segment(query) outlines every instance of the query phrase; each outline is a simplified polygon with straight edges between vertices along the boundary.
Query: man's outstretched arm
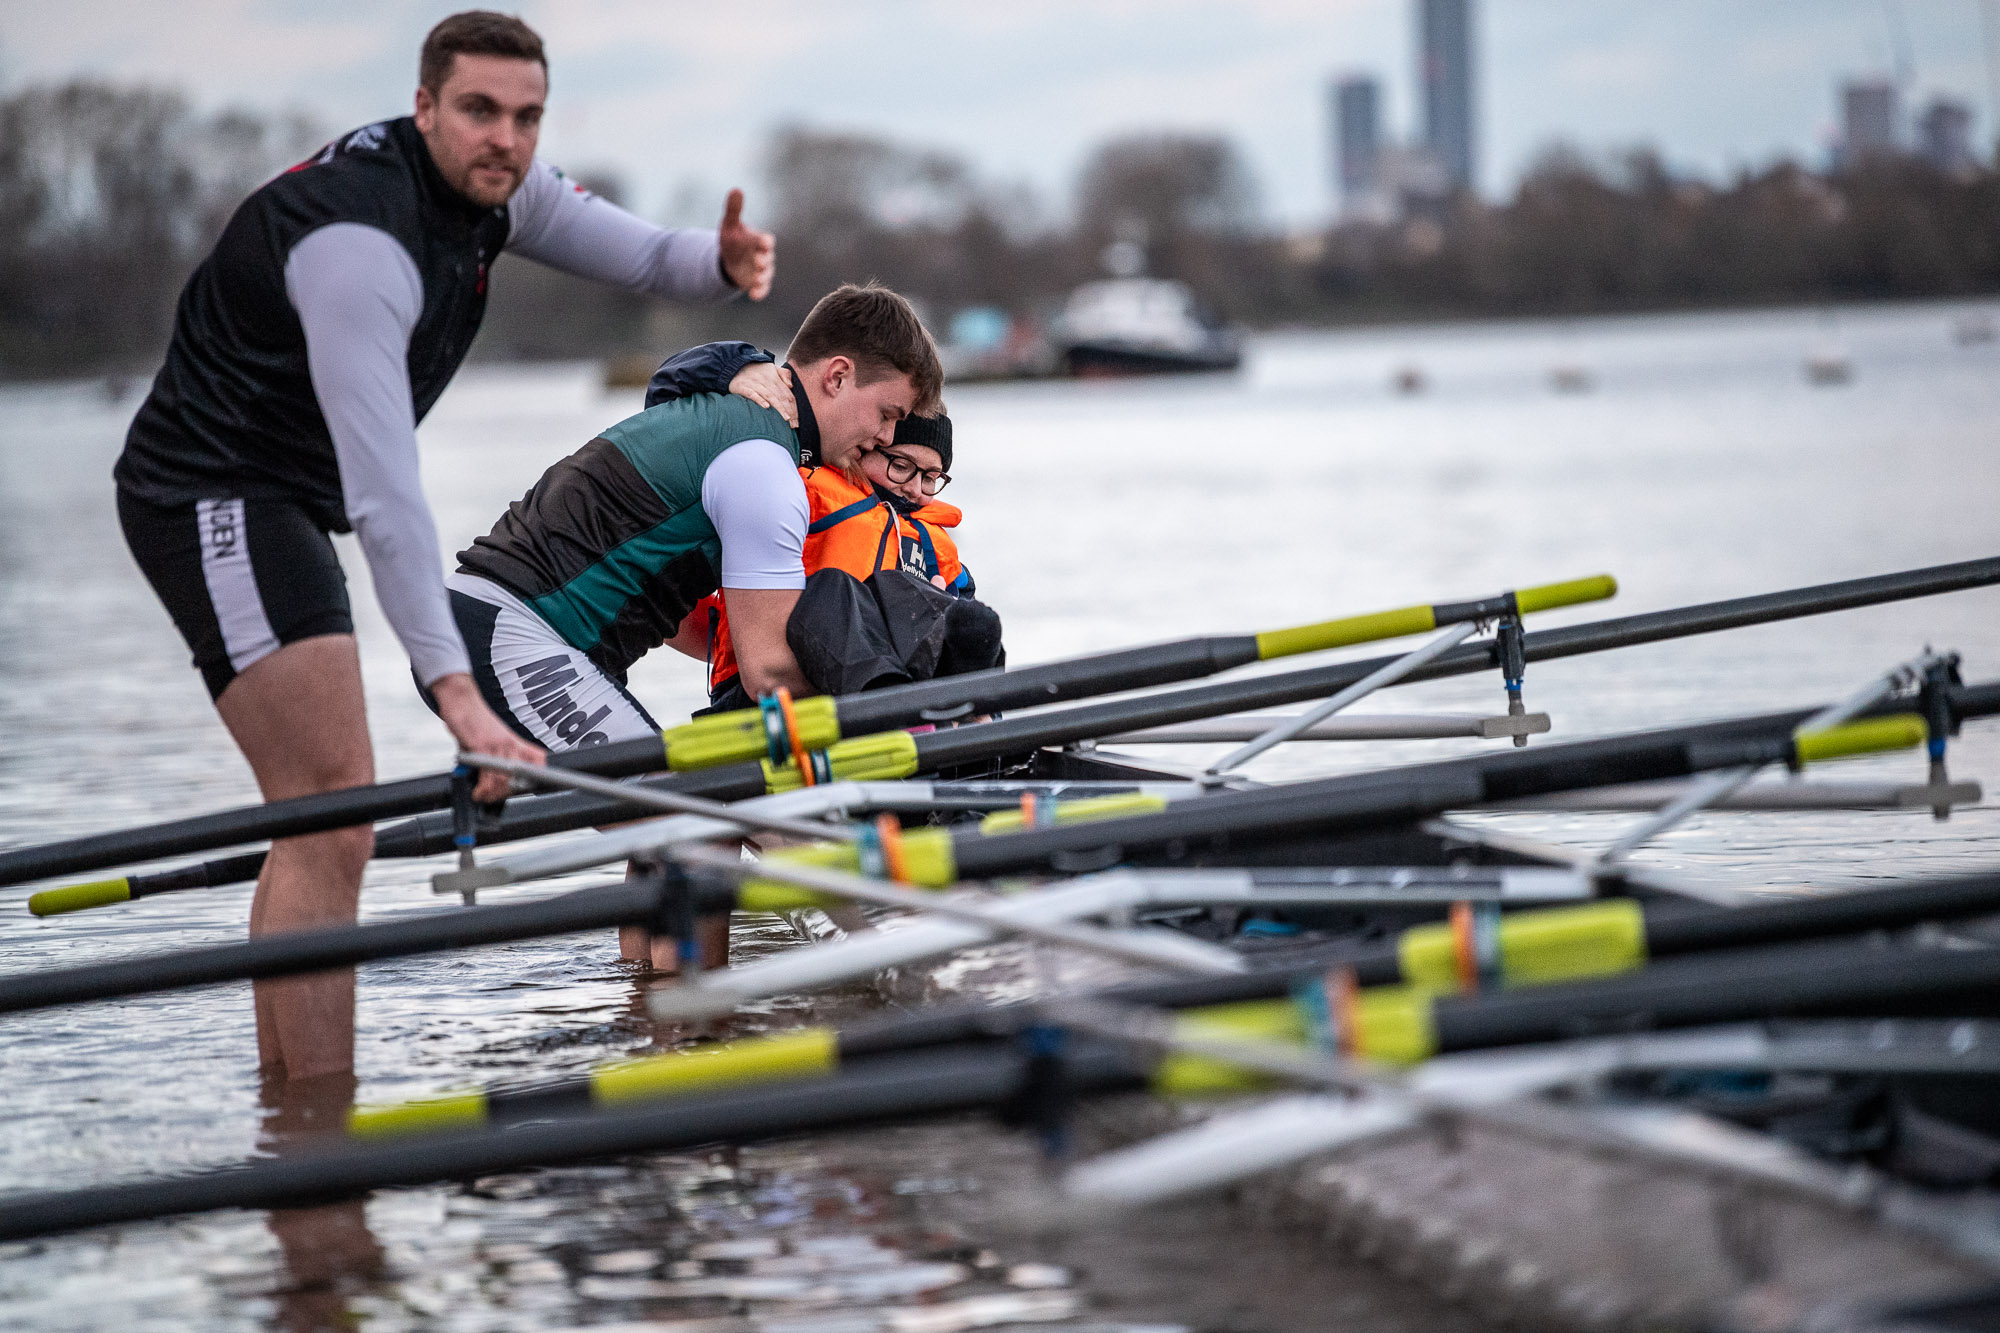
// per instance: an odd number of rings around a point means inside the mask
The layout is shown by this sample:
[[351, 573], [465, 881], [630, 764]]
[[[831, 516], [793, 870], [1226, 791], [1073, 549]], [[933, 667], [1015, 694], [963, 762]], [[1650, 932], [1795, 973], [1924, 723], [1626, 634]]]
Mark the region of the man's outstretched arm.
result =
[[509, 205], [510, 233], [506, 249], [552, 267], [645, 294], [688, 301], [715, 301], [743, 290], [756, 300], [768, 292], [773, 269], [774, 239], [741, 224], [739, 192], [731, 192], [735, 205], [718, 231], [657, 227], [581, 188], [549, 164], [536, 159]]

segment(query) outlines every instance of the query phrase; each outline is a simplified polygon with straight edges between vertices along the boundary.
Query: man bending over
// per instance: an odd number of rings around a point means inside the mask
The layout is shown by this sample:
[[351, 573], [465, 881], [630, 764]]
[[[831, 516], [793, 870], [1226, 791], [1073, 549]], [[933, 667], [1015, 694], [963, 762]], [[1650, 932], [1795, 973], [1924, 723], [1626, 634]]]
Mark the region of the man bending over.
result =
[[[931, 339], [906, 300], [882, 286], [844, 286], [817, 303], [788, 350], [798, 423], [739, 396], [706, 394], [659, 405], [624, 420], [555, 465], [459, 558], [460, 569], [447, 580], [454, 617], [471, 659], [473, 678], [490, 707], [523, 738], [557, 751], [658, 733], [659, 728], [624, 686], [629, 665], [663, 641], [701, 658], [706, 646], [706, 619], [688, 614], [719, 585], [730, 620], [743, 685], [753, 698], [784, 687], [797, 696], [812, 693], [786, 641], [787, 620], [806, 582], [802, 559], [810, 506], [797, 468], [809, 461], [842, 468], [889, 442], [904, 415], [937, 411], [943, 377]], [[624, 955], [670, 966], [673, 944], [632, 927], [620, 934]]]

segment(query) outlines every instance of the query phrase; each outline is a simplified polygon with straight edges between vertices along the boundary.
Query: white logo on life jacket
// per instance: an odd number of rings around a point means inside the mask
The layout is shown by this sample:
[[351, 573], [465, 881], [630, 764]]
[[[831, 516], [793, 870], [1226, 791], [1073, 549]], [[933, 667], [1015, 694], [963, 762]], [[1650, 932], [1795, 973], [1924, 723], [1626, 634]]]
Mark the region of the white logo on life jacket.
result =
[[917, 538], [904, 536], [899, 539], [901, 569], [927, 580], [934, 572], [930, 567], [921, 543]]

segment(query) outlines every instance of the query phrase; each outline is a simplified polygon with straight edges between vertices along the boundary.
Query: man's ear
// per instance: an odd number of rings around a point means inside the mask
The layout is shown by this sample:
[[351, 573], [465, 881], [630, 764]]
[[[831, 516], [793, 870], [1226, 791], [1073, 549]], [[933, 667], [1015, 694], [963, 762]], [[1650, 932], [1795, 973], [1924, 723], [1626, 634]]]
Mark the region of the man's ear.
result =
[[420, 132], [427, 131], [434, 120], [437, 105], [436, 100], [428, 88], [420, 84], [415, 91], [414, 110], [414, 117]]
[[828, 397], [836, 396], [844, 387], [853, 382], [855, 371], [854, 363], [843, 355], [836, 355], [829, 358], [822, 370], [822, 388]]

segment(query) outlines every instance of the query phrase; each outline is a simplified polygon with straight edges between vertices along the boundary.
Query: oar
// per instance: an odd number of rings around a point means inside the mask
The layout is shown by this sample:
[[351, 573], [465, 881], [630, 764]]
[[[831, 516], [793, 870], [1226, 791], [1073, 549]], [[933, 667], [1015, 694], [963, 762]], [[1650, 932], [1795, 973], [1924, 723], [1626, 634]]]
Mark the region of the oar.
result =
[[[943, 730], [905, 738], [911, 747], [910, 767], [932, 769], [1034, 750], [1129, 728], [1135, 716], [1185, 719], [1208, 709], [1235, 710], [1236, 701], [1185, 703], [1185, 696], [1208, 693], [1210, 686], [1106, 704], [1079, 706], [996, 722]], [[1290, 785], [1266, 793], [1240, 793], [1269, 801], [1304, 800], [1353, 782], [1371, 786], [1407, 780], [1462, 779], [1466, 772], [1494, 763], [1495, 791], [1477, 799], [1440, 791], [1426, 798], [1430, 812], [1457, 804], [1516, 799], [1531, 794], [1629, 782], [1617, 756], [1640, 738], [1628, 737], [1578, 746], [1545, 747], [1532, 756], [1487, 756], [1422, 767]], [[1811, 711], [1799, 711], [1704, 725], [1705, 730], [1672, 733], [1693, 744], [1771, 738], [1809, 719]], [[1950, 720], [2000, 712], [2000, 683], [1980, 687], [1944, 686], [1938, 703]], [[1516, 772], [1546, 774], [1549, 765], [1581, 762], [1589, 771], [1559, 778], [1556, 789], [1544, 789], [1531, 779], [1510, 794]], [[477, 873], [480, 887], [515, 881], [508, 860], [483, 864]], [[591, 864], [587, 843], [562, 858], [564, 871]], [[1284, 676], [1263, 677], [1263, 690], [1288, 696], [1293, 688]], [[936, 829], [914, 835], [926, 847], [945, 834]], [[1762, 751], [1766, 762], [1788, 762], [1782, 749]], [[1739, 758], [1744, 763], [1755, 757], [1745, 751]], [[1613, 745], [1611, 752], [1588, 747]], [[607, 852], [604, 861], [625, 855]], [[1882, 733], [1885, 745], [1894, 733]], [[1678, 743], [1661, 732], [1669, 745]]]
[[[2000, 912], [2000, 874], [1985, 874], [1725, 909], [1699, 909], [1626, 900], [1509, 913], [1498, 925], [1499, 972], [1484, 983], [1521, 986], [1627, 972], [1666, 959], [1854, 936]], [[845, 1030], [814, 1027], [608, 1063], [585, 1076], [522, 1087], [466, 1090], [404, 1103], [357, 1109], [353, 1123], [358, 1132], [401, 1132], [525, 1117], [743, 1082], [830, 1072], [857, 1058], [1015, 1033], [1043, 1019], [1036, 1002], [995, 1007], [971, 1005], [878, 1021]], [[1273, 999], [1338, 967], [1366, 988], [1416, 982], [1444, 994], [1463, 986], [1453, 925], [1415, 926], [1384, 945], [1335, 944], [1317, 960], [1230, 977], [1127, 985], [1083, 998], [1191, 1010]]]
[[[338, 1200], [371, 1190], [721, 1143], [743, 1143], [783, 1135], [901, 1121], [928, 1115], [1014, 1107], [1041, 1087], [1045, 1065], [1024, 1048], [977, 1046], [874, 1061], [865, 1069], [794, 1086], [752, 1087], [669, 1104], [388, 1143], [338, 1142], [287, 1156], [179, 1178], [111, 1184], [78, 1190], [0, 1196], [0, 1241], [15, 1241], [123, 1222], [228, 1208], [298, 1208]], [[1064, 1057], [1064, 1092], [1091, 1093], [1144, 1087], [1148, 1076], [1144, 1060], [1115, 1047], [1076, 1042]]]
[[1437, 1054], [1649, 1029], [1667, 1029], [1761, 1018], [1887, 1015], [1985, 1017], [2000, 1015], [2000, 950], [1885, 947], [1863, 941], [1839, 940], [1759, 949], [1729, 950], [1661, 961], [1636, 972], [1609, 977], [1462, 995], [1438, 995], [1419, 987], [1391, 986], [1359, 991], [1348, 1006], [1331, 1001], [1343, 1049], [1361, 1057], [1391, 1064], [1416, 1063]]
[[[1259, 661], [1425, 631], [1437, 625], [1506, 617], [1611, 597], [1617, 584], [1607, 575], [1514, 591], [1478, 601], [1410, 607], [1259, 634], [1193, 639], [1004, 671], [951, 677], [837, 699], [821, 697], [700, 718], [652, 737], [600, 745], [550, 756], [553, 765], [607, 777], [752, 764], [761, 757], [781, 766], [788, 758], [893, 729], [1183, 680]], [[0, 853], [0, 886], [260, 840], [295, 836], [443, 808], [453, 799], [449, 773], [347, 789]]]
[[[1104, 868], [1123, 860], [1179, 860], [1226, 851], [1235, 840], [1354, 832], [1492, 802], [1557, 791], [1653, 778], [1682, 777], [1709, 770], [1755, 763], [1799, 764], [1920, 744], [1926, 735], [1923, 720], [1910, 713], [1881, 717], [1795, 738], [1788, 731], [1810, 714], [1792, 713], [1437, 762], [1178, 801], [1163, 811], [999, 834], [917, 828], [901, 838], [908, 881], [938, 888], [966, 879]], [[852, 846], [783, 853], [835, 868], [854, 868], [858, 854]], [[1976, 716], [2000, 708], [1999, 684], [1968, 689], [1960, 698]]]
[[[1384, 657], [1268, 676], [920, 735], [904, 769], [878, 757], [882, 771], [833, 775], [880, 780], [1143, 728], [1328, 697], [1399, 659]], [[1524, 635], [1525, 661], [1541, 661], [2000, 583], [2000, 559], [1988, 559], [1706, 604]], [[109, 835], [98, 835], [0, 853], [0, 886], [274, 837], [256, 826], [260, 814], [280, 812], [279, 803]], [[779, 783], [798, 784], [795, 766], [770, 767], [768, 760], [674, 779], [676, 789], [717, 799], [741, 799]], [[631, 811], [608, 811], [585, 804], [597, 798], [546, 797], [550, 814], [533, 831], [547, 833], [634, 816]], [[1494, 644], [1463, 645], [1409, 675], [1412, 682], [1494, 668], [1497, 662]], [[897, 688], [899, 692], [962, 688], [978, 695], [972, 711], [992, 711], [987, 686], [1005, 673], [983, 673]], [[425, 831], [422, 849], [392, 854], [425, 854], [452, 849], [442, 823]], [[341, 825], [338, 814], [302, 822], [290, 832], [311, 832]], [[327, 794], [343, 810], [379, 789]], [[409, 812], [401, 808], [349, 819], [357, 823]], [[1075, 697], [1059, 690], [1035, 702]], [[519, 828], [511, 809], [501, 823]], [[878, 696], [849, 696], [842, 704]], [[657, 769], [658, 756], [644, 761]]]
[[[478, 846], [646, 817], [656, 811], [644, 801], [642, 791], [667, 791], [722, 802], [800, 790], [796, 765], [773, 766], [769, 760], [633, 782], [633, 793], [617, 797], [580, 793], [520, 798], [476, 827]], [[282, 802], [131, 831], [0, 853], [0, 885], [153, 858], [246, 839], [233, 836], [254, 813], [287, 805]], [[126, 901], [148, 894], [242, 882], [257, 876], [265, 854], [258, 852], [147, 875], [129, 876], [62, 887], [33, 895], [29, 906], [38, 915], [51, 915]], [[870, 782], [903, 779], [916, 772], [915, 737], [898, 732], [839, 742], [824, 752], [827, 782]], [[428, 813], [378, 831], [376, 857], [415, 857], [455, 851], [451, 816]], [[299, 800], [329, 802], [323, 809], [351, 809], [376, 788], [358, 788]]]
[[[911, 736], [897, 732], [837, 743], [828, 753], [830, 773], [836, 780], [885, 781], [909, 776], [913, 772], [1102, 735], [1138, 725], [1157, 725], [1301, 698], [1297, 676], [1322, 677], [1324, 670], [1267, 677], [1223, 687], [1232, 697], [1217, 697], [1213, 686]], [[255, 875], [261, 853], [161, 873], [159, 877], [124, 877], [49, 890], [33, 896], [32, 909], [44, 915], [124, 901], [166, 889], [235, 882]], [[572, 793], [516, 800], [480, 839], [483, 844], [643, 816], [649, 809], [636, 801]], [[778, 769], [766, 761], [634, 783], [723, 801], [799, 786], [796, 765]], [[11, 864], [23, 879], [88, 868], [129, 858], [98, 859], [106, 844], [87, 839], [0, 855], [0, 867]], [[377, 852], [383, 855], [425, 855], [451, 850], [450, 825], [439, 816], [426, 816], [382, 831]], [[1956, 717], [1982, 716], [2000, 706], [2000, 686], [1946, 689], [1946, 703]], [[1742, 614], [1717, 603], [1708, 616], [1689, 620], [1706, 628], [1710, 620], [1732, 622]], [[1750, 730], [1782, 720], [1793, 727], [1810, 715], [1800, 712], [1749, 721]], [[184, 821], [176, 843], [201, 837], [197, 821]], [[1606, 628], [1604, 647], [1615, 647], [1623, 636]], [[1628, 780], [1608, 776], [1574, 786], [1589, 786]], [[1354, 663], [1346, 668], [1366, 677], [1370, 663]], [[1250, 702], [1240, 697], [1244, 685], [1254, 690]], [[1538, 640], [1529, 634], [1530, 658]], [[1571, 643], [1569, 651], [1592, 651]]]
[[[995, 908], [1010, 917], [1037, 920], [1070, 920], [1203, 907], [1242, 913], [1340, 905], [1356, 911], [1430, 906], [1439, 912], [1461, 903], [1524, 906], [1593, 899], [1594, 879], [1572, 870], [1499, 866], [1465, 874], [1464, 868], [1346, 867], [1303, 871], [1291, 868], [1118, 870], [1012, 896]], [[778, 952], [714, 972], [651, 997], [654, 1017], [682, 1020], [719, 1016], [761, 997], [814, 991], [947, 955], [991, 940], [989, 931], [948, 921], [911, 923], [895, 930], [852, 934], [838, 940]], [[1511, 934], [1502, 943], [1517, 953]]]
[[[647, 924], [666, 934], [674, 930], [682, 905], [672, 880], [656, 875], [536, 902], [435, 913], [414, 918], [265, 936], [241, 943], [146, 955], [105, 963], [0, 976], [0, 1012], [19, 1011], [232, 981], [294, 975], [377, 960], [620, 925]], [[751, 884], [734, 884], [751, 870], [739, 861], [708, 862], [703, 877], [688, 883], [686, 907], [696, 915], [732, 910], [782, 911], [835, 905], [848, 897], [867, 896], [978, 921], [1008, 933], [1036, 933], [1146, 964], [1212, 972], [1240, 969], [1240, 960], [1226, 950], [1167, 932], [1107, 940], [1108, 933], [1073, 926], [1021, 924], [968, 905], [935, 904], [889, 882], [871, 882], [825, 868], [774, 865]], [[683, 837], [713, 838], [713, 827], [683, 831]], [[1075, 802], [1072, 818], [1093, 814], [1090, 802]]]
[[[1442, 1056], [1395, 1077], [1366, 1077], [1360, 1097], [1294, 1096], [1218, 1112], [1196, 1123], [1089, 1159], [1063, 1174], [1061, 1206], [1037, 1210], [1044, 1216], [1145, 1206], [1215, 1187], [1410, 1128], [1435, 1115], [1602, 1148], [1608, 1136], [1642, 1152], [1800, 1189], [1850, 1208], [1857, 1198], [1851, 1175], [1792, 1156], [1730, 1151], [1727, 1140], [1674, 1134], [1638, 1108], [1539, 1104], [1530, 1110], [1505, 1104], [1558, 1087], [1597, 1083], [1615, 1073], [1637, 1070], [1696, 1070], [1992, 1077], [2000, 1071], [2000, 1024], [1956, 1018], [1947, 1020], [1822, 1020], [1642, 1033]], [[1354, 1063], [1287, 1046], [1238, 1040], [1191, 1040], [1173, 1031], [1162, 1035], [1141, 1028], [1136, 1039], [1267, 1070], [1289, 1082], [1351, 1088]]]
[[[1107, 864], [1132, 850], [1168, 848], [1184, 855], [1239, 838], [1310, 829], [1350, 830], [1410, 820], [1446, 808], [1563, 787], [1566, 758], [1574, 786], [1602, 783], [1604, 770], [1636, 776], [1676, 776], [1760, 758], [1791, 762], [1921, 741], [1922, 721], [1904, 716], [1867, 721], [1815, 737], [1794, 739], [1766, 718], [1678, 729], [1300, 784], [1292, 790], [1233, 793], [1174, 803], [1165, 813], [1088, 820], [1010, 833], [952, 835], [945, 830], [919, 829], [903, 834], [896, 854], [910, 883], [936, 887], [984, 875], [974, 865], [1005, 874], [1054, 866], [1059, 874], [1074, 870], [1079, 856]], [[665, 912], [657, 885], [635, 882], [539, 902], [266, 937], [237, 944], [0, 977], [0, 1013], [233, 980], [289, 975], [382, 958], [621, 924], [661, 920]], [[788, 910], [831, 905], [837, 898], [782, 882], [776, 857], [770, 875], [747, 879], [732, 892], [697, 881], [701, 910]], [[786, 853], [809, 869], [851, 870], [861, 862], [856, 847], [836, 843]], [[1777, 726], [1795, 725], [1799, 714], [1785, 714]], [[998, 920], [1003, 930], [1021, 929], [1020, 923]], [[2000, 687], [1993, 688], [1993, 707], [2000, 710]]]
[[[682, 867], [700, 867], [728, 879], [761, 878], [854, 902], [897, 908], [990, 930], [1075, 947], [1120, 960], [1210, 974], [1245, 971], [1243, 960], [1231, 951], [1172, 932], [1151, 929], [1116, 932], [1064, 922], [1020, 921], [990, 905], [931, 896], [875, 879], [805, 866], [776, 864], [751, 869], [736, 852], [724, 853], [694, 846], [676, 845], [667, 854]], [[817, 837], [825, 831], [796, 820], [744, 814], [737, 808], [666, 793], [652, 793], [647, 797], [660, 810], [740, 823], [747, 828]], [[468, 766], [505, 772], [518, 782], [567, 787], [604, 794], [614, 784], [586, 775], [555, 771], [488, 754], [466, 752], [459, 757]], [[858, 841], [866, 830], [842, 830], [845, 841]], [[883, 816], [889, 828], [897, 824], [892, 816]]]
[[[1212, 1061], [1177, 1055], [1156, 1061], [1140, 1051], [1057, 1031], [1030, 1043], [985, 1041], [870, 1058], [837, 1072], [766, 1086], [754, 1085], [576, 1116], [333, 1146], [196, 1176], [0, 1198], [0, 1240], [17, 1240], [112, 1223], [232, 1207], [304, 1207], [366, 1191], [625, 1155], [994, 1108], [1025, 1118], [1066, 1098], [1142, 1088], [1242, 1087], [1243, 1076]], [[1660, 964], [1632, 977], [1467, 997], [1424, 998], [1374, 1006], [1362, 1015], [1356, 1053], [1369, 1058], [1416, 1056], [1639, 1028], [1688, 1027], [1774, 1014], [1872, 1016], [1889, 1007], [1956, 1014], [1968, 996], [1989, 1010], [2000, 991], [2000, 951], [1891, 949], [1842, 944], [1739, 953]], [[1279, 1002], [1235, 1020], [1239, 1029], [1298, 1032], [1308, 1020], [1297, 1003]], [[1418, 1042], [1374, 1011], [1391, 1009], [1415, 1026]]]

